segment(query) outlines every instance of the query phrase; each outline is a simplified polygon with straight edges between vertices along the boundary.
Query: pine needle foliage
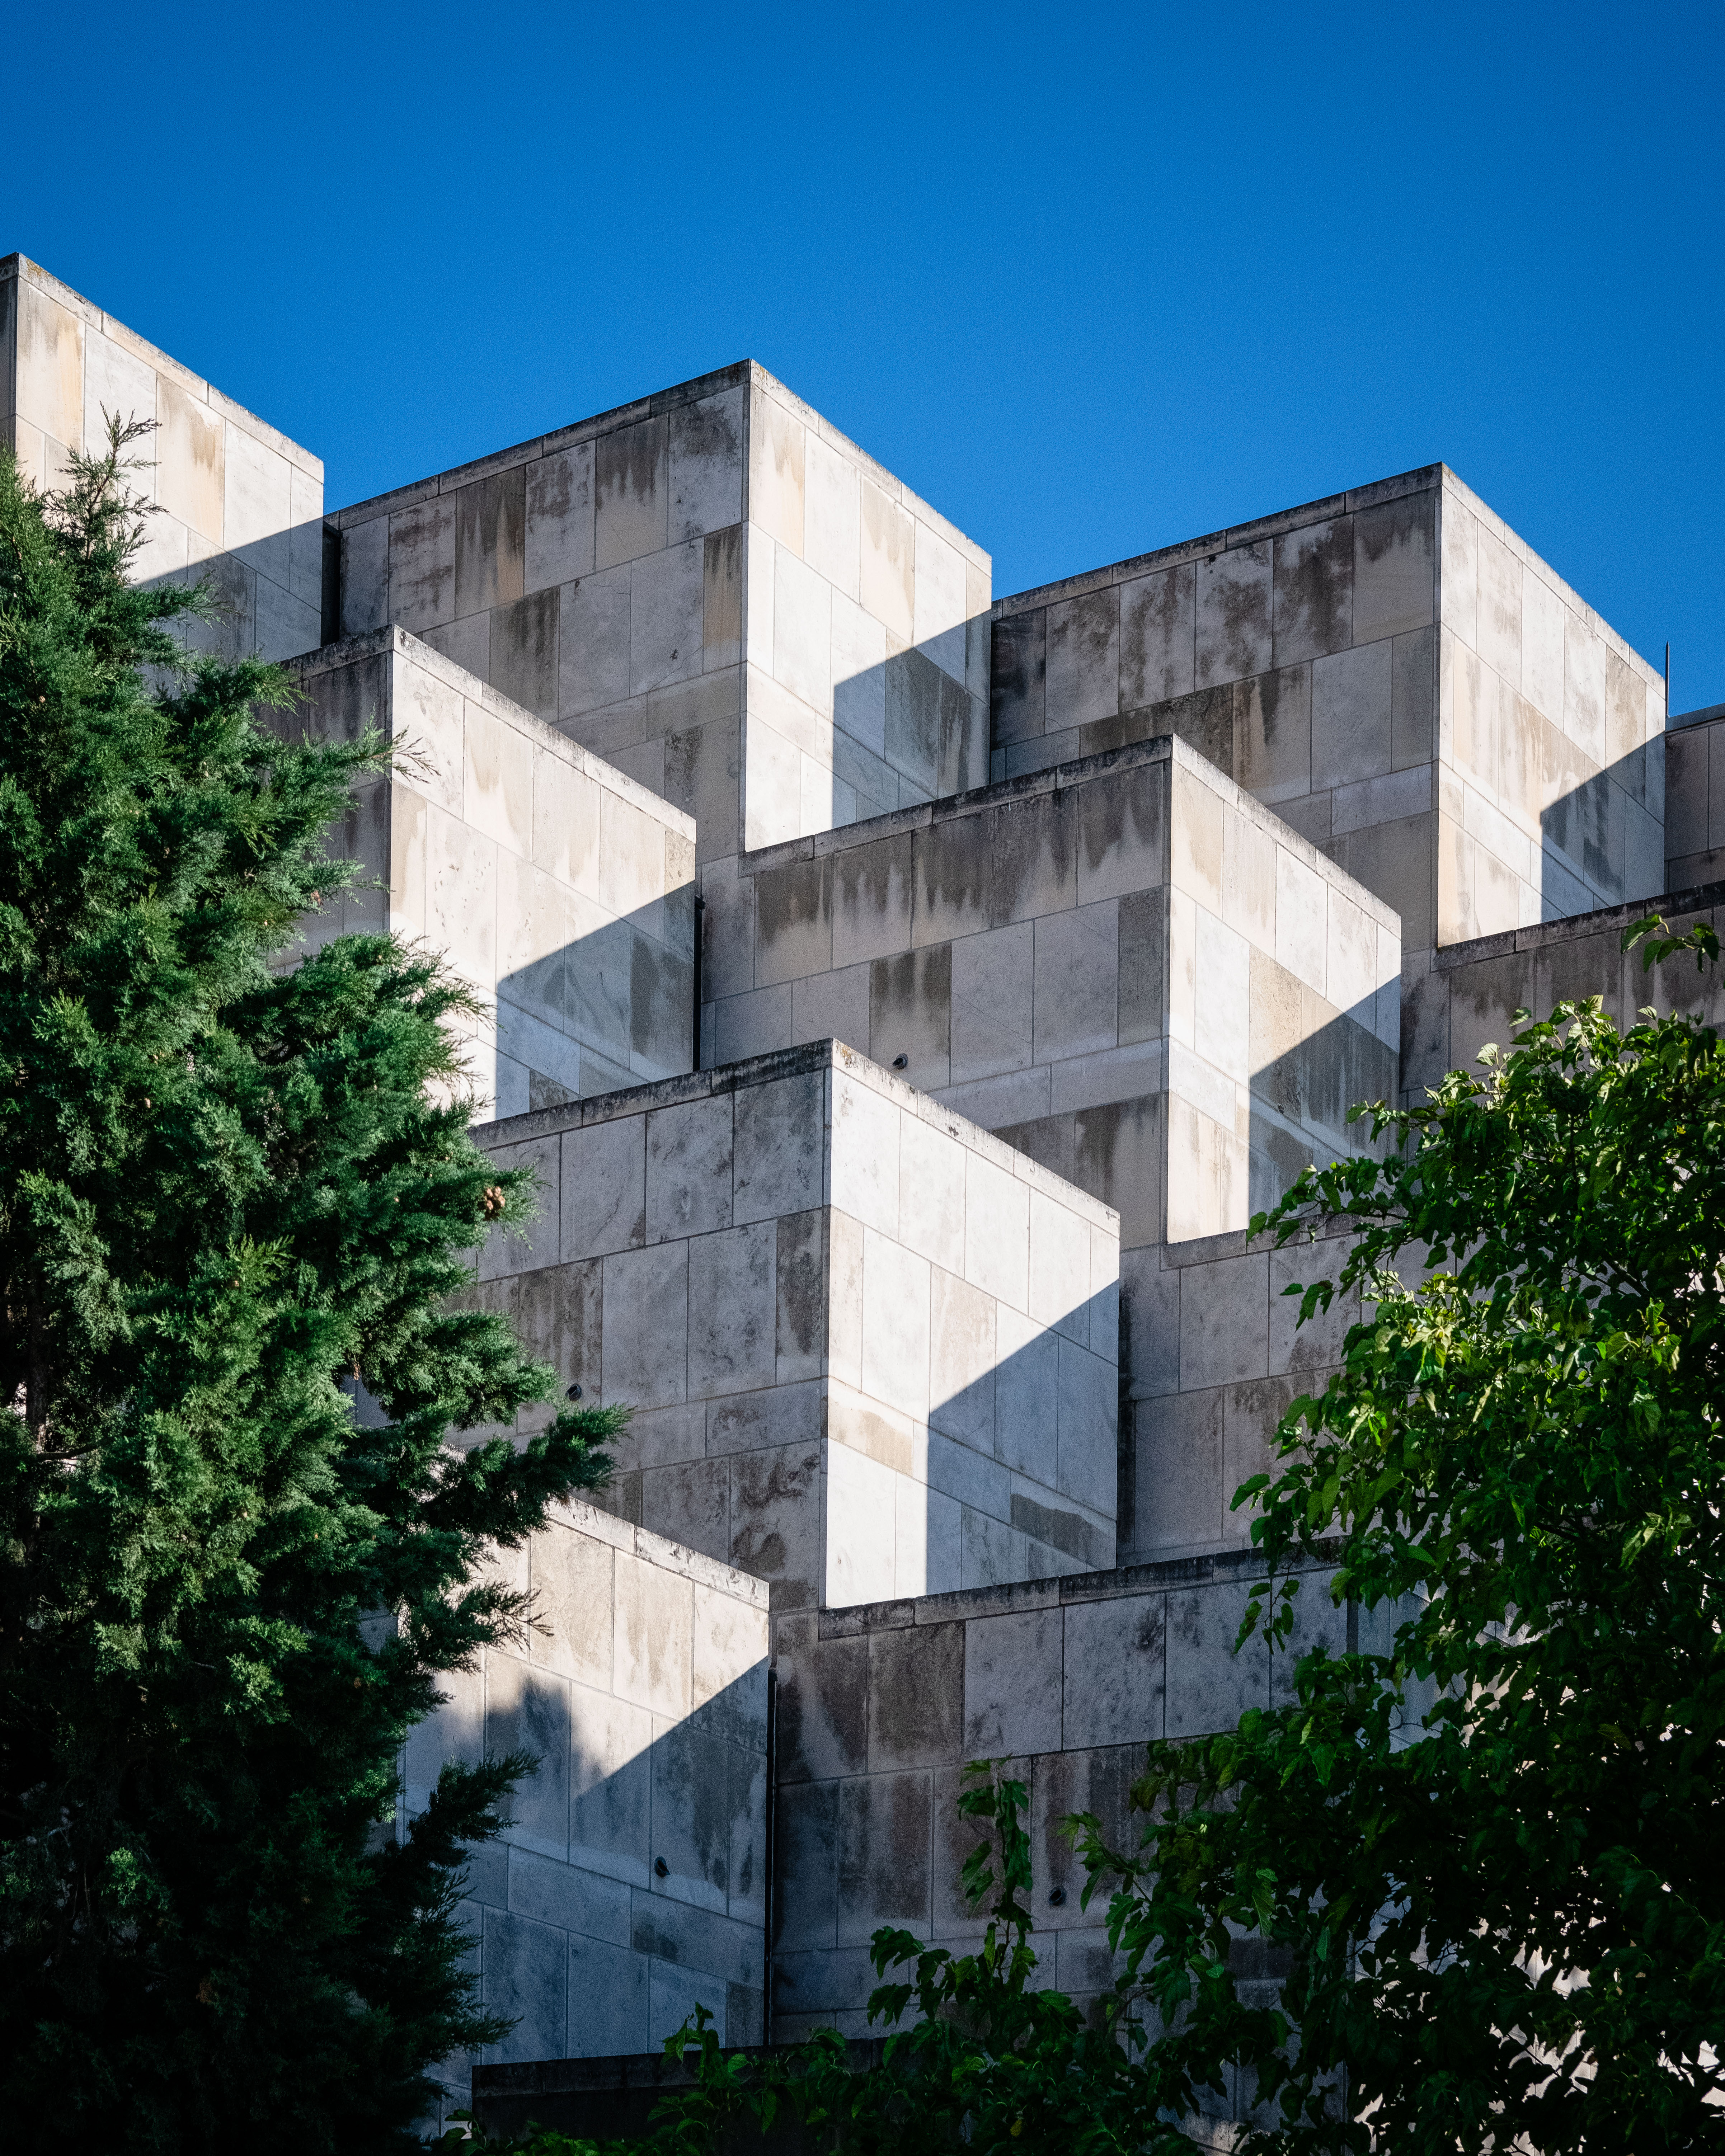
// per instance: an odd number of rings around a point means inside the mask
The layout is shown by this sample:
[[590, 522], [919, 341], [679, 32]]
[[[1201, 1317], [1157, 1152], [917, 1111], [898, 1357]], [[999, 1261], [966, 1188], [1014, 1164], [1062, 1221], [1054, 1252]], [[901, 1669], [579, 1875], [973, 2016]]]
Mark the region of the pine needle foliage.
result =
[[[424, 1815], [395, 1825], [397, 1751], [447, 1671], [521, 1626], [528, 1613], [485, 1568], [488, 1545], [518, 1543], [557, 1495], [600, 1478], [614, 1415], [563, 1411], [521, 1452], [502, 1440], [451, 1451], [448, 1431], [507, 1419], [553, 1387], [498, 1317], [452, 1307], [498, 1204], [527, 1211], [531, 1190], [473, 1147], [446, 1024], [465, 999], [434, 960], [384, 936], [347, 937], [290, 966], [295, 921], [352, 875], [323, 851], [357, 782], [388, 760], [379, 738], [324, 745], [278, 738], [259, 716], [292, 701], [279, 669], [188, 655], [172, 625], [208, 605], [202, 590], [131, 583], [148, 513], [131, 491], [140, 426], [112, 424], [104, 453], [74, 459], [68, 486], [40, 497], [0, 455], [0, 2113], [19, 2148], [150, 2151], [405, 2149], [436, 2059], [499, 2033], [476, 2008], [453, 1913], [465, 1845], [496, 1830], [518, 1759], [447, 1768]], [[382, 1409], [375, 1428], [355, 1415], [357, 1379]]]

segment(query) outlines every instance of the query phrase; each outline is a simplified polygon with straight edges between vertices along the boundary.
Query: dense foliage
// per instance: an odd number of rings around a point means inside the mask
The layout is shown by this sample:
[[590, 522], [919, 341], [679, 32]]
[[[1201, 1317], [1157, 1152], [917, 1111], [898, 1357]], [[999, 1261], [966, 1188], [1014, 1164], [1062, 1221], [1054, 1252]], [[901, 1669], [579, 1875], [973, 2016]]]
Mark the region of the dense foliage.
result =
[[[471, 1146], [444, 1022], [462, 1002], [434, 962], [383, 937], [348, 937], [287, 968], [295, 923], [347, 878], [322, 853], [357, 776], [380, 767], [379, 745], [289, 742], [255, 716], [291, 696], [277, 669], [189, 658], [168, 629], [201, 595], [128, 583], [144, 519], [126, 480], [135, 429], [119, 429], [58, 496], [38, 498], [0, 455], [0, 2112], [31, 2148], [380, 2150], [408, 2144], [429, 2061], [485, 2035], [450, 1917], [465, 1841], [494, 1830], [512, 1763], [447, 1771], [428, 1813], [393, 1825], [397, 1749], [447, 1671], [521, 1621], [518, 1601], [484, 1576], [484, 1549], [530, 1532], [550, 1497], [601, 1472], [607, 1417], [564, 1412], [519, 1455], [507, 1442], [445, 1450], [448, 1428], [507, 1419], [553, 1384], [495, 1317], [449, 1309], [490, 1214], [528, 1195]], [[361, 1381], [381, 1411], [365, 1428], [353, 1410]]]
[[[1243, 1488], [1270, 1571], [1249, 1617], [1287, 1641], [1294, 1582], [1276, 1571], [1339, 1537], [1334, 1596], [1353, 1599], [1380, 1650], [1301, 1656], [1288, 1704], [1206, 1742], [1156, 1747], [1134, 1799], [1147, 1816], [1143, 1846], [1113, 1857], [1091, 1822], [1087, 1859], [1123, 1872], [1108, 1921], [1167, 2029], [1153, 2055], [1199, 2088], [1237, 2061], [1257, 2095], [1254, 2149], [1717, 2148], [1725, 2144], [1725, 1872], [1717, 1858], [1725, 1823], [1725, 1438], [1719, 1424], [1725, 1321], [1725, 1048], [1697, 1017], [1648, 1013], [1621, 1031], [1597, 1001], [1562, 1005], [1408, 1113], [1369, 1112], [1395, 1149], [1308, 1173], [1268, 1221], [1281, 1243], [1337, 1220], [1355, 1231], [1341, 1277], [1304, 1290], [1304, 1315], [1357, 1286], [1365, 1312], [1323, 1397], [1297, 1401], [1280, 1431], [1280, 1471]], [[1673, 939], [1647, 922], [1648, 963], [1717, 959], [1711, 929]], [[1286, 1976], [1281, 1987], [1237, 1978], [1242, 1937], [1262, 1942]]]

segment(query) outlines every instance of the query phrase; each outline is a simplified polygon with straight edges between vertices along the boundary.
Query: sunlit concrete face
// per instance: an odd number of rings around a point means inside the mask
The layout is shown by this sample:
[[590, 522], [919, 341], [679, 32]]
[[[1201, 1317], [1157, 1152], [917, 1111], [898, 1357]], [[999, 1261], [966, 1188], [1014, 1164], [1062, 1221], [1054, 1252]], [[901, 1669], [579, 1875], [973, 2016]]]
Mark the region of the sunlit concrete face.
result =
[[1309, 1161], [1350, 1148], [1348, 1105], [1393, 1089], [1399, 951], [1393, 911], [1181, 742], [1167, 738], [743, 858], [725, 890], [708, 877], [704, 1060], [755, 1054], [829, 1034], [864, 1047], [943, 1104], [997, 1132], [1120, 1211], [1126, 1247], [1240, 1228]]
[[69, 452], [105, 449], [107, 415], [151, 423], [152, 429], [129, 453], [142, 461], [127, 484], [151, 505], [137, 572], [141, 579], [205, 583], [212, 587], [212, 618], [182, 624], [187, 642], [225, 657], [287, 658], [314, 649], [323, 641], [324, 533], [322, 462], [21, 255], [0, 259], [0, 437], [13, 445], [23, 477], [39, 490], [64, 484]]
[[388, 930], [435, 949], [481, 1000], [482, 1014], [466, 1024], [465, 1055], [478, 1115], [519, 1113], [685, 1070], [693, 1060], [694, 825], [689, 819], [403, 630], [390, 628], [326, 647], [295, 669], [305, 700], [278, 723], [326, 737], [353, 739], [373, 726], [398, 752], [389, 774], [363, 783], [330, 851], [361, 865], [361, 879], [305, 925], [305, 948], [356, 930]]
[[1655, 893], [1664, 883], [1663, 679], [1445, 466], [1433, 466], [996, 603], [993, 653], [993, 770], [1000, 778], [1165, 732], [1178, 733], [1399, 912], [1414, 1052], [1402, 1082], [1417, 1086], [1437, 1074], [1417, 1052], [1420, 1007], [1434, 948]]
[[835, 1604], [1106, 1566], [1116, 1548], [1118, 1222], [1113, 1212], [840, 1045], [827, 1042], [479, 1132], [498, 1163], [532, 1168], [545, 1194], [538, 1219], [487, 1244], [475, 1293], [587, 1398], [634, 1409], [604, 1502], [653, 1529], [768, 1578], [781, 1605]]

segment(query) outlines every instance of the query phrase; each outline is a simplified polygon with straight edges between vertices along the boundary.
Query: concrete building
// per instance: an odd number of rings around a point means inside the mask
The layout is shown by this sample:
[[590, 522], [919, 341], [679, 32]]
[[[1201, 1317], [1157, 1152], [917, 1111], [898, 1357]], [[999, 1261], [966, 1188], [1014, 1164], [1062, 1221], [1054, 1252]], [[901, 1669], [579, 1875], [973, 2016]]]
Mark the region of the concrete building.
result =
[[[1715, 920], [1724, 901], [1725, 706], [1668, 719], [1662, 678], [1442, 465], [996, 600], [988, 556], [759, 367], [746, 362], [326, 516], [319, 463], [20, 257], [0, 264], [0, 423], [39, 485], [114, 410], [158, 420], [154, 575], [208, 575], [228, 597], [225, 644], [293, 660], [306, 696], [292, 723], [347, 734], [372, 721], [409, 752], [361, 796], [331, 850], [369, 874], [306, 937], [384, 926], [431, 943], [492, 1007], [468, 1046], [480, 1143], [539, 1173], [541, 1212], [493, 1235], [472, 1290], [590, 1397], [635, 1408], [610, 1486], [561, 1515], [519, 1559], [546, 1629], [459, 1683], [407, 1748], [405, 1804], [421, 1804], [441, 1758], [526, 1743], [542, 1763], [470, 1878], [475, 1963], [487, 2002], [518, 2020], [490, 2066], [644, 2051], [701, 2000], [732, 2042], [862, 2023], [876, 1924], [965, 1938], [953, 1796], [965, 1758], [1009, 1754], [1031, 1785], [1049, 1979], [1081, 1998], [1108, 1984], [1106, 1942], [1077, 1908], [1058, 1819], [1083, 1808], [1119, 1826], [1142, 1743], [1220, 1727], [1286, 1681], [1267, 1650], [1230, 1652], [1252, 1562], [1230, 1493], [1264, 1462], [1278, 1416], [1338, 1358], [1351, 1308], [1296, 1330], [1284, 1287], [1337, 1270], [1342, 1248], [1255, 1249], [1247, 1224], [1304, 1166], [1361, 1143], [1352, 1102], [1408, 1098], [1507, 1032], [1517, 1006], [1597, 993], [1617, 1014], [1696, 998], [1693, 968], [1645, 976], [1619, 939], [1642, 911]], [[1311, 1637], [1342, 1622], [1317, 1582], [1301, 1607]]]

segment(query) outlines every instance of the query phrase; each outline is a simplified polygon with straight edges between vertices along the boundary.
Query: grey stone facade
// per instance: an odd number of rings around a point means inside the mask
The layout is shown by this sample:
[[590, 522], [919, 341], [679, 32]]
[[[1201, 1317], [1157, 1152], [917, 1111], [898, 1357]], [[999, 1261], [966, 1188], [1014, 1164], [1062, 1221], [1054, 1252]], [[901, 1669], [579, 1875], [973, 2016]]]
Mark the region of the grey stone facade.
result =
[[1672, 717], [1666, 739], [1666, 890], [1681, 891], [1719, 880], [1725, 873], [1725, 704]]
[[106, 444], [104, 413], [155, 422], [155, 430], [133, 449], [146, 467], [131, 474], [131, 490], [153, 503], [139, 570], [145, 580], [208, 581], [220, 609], [210, 624], [187, 624], [187, 639], [221, 654], [290, 658], [324, 641], [326, 548], [322, 462], [20, 254], [0, 259], [0, 439], [13, 447], [23, 475], [38, 487], [63, 484], [68, 449], [100, 450]]
[[399, 624], [698, 818], [704, 860], [957, 791], [987, 778], [989, 562], [983, 552], [758, 366], [747, 362], [339, 512], [343, 633]]
[[1029, 1789], [1035, 1871], [1032, 1908], [1048, 1981], [1082, 2004], [1106, 1990], [1113, 1971], [1101, 1907], [1080, 1907], [1084, 1874], [1060, 1825], [1075, 1810], [1096, 1813], [1116, 1848], [1137, 1846], [1128, 1797], [1148, 1740], [1204, 1733], [1289, 1696], [1292, 1661], [1320, 1639], [1338, 1653], [1362, 1620], [1330, 1602], [1322, 1571], [1302, 1578], [1293, 1638], [1275, 1655], [1260, 1635], [1237, 1657], [1231, 1651], [1260, 1561], [1246, 1551], [859, 1608], [776, 1615], [778, 1846], [773, 2009], [775, 2036], [789, 2039], [820, 2025], [868, 2035], [869, 1939], [880, 1925], [905, 1926], [928, 1941], [965, 1951], [985, 1928], [967, 1908], [957, 1881], [973, 1839], [955, 1812], [967, 1761], [1004, 1757]]
[[[1305, 1165], [1361, 1143], [1353, 1101], [1407, 1098], [1555, 998], [1599, 993], [1616, 1016], [1719, 996], [1687, 966], [1645, 976], [1620, 938], [1654, 904], [1683, 922], [1725, 911], [1725, 706], [1667, 723], [1662, 678], [1441, 465], [995, 601], [988, 555], [750, 362], [324, 517], [319, 464], [22, 258], [0, 262], [0, 423], [35, 483], [49, 485], [105, 405], [159, 419], [156, 575], [209, 574], [231, 598], [223, 647], [295, 659], [307, 700], [295, 723], [346, 733], [372, 720], [409, 751], [331, 840], [369, 880], [305, 929], [308, 944], [350, 928], [396, 928], [439, 949], [495, 1012], [468, 1044], [480, 1143], [538, 1173], [541, 1212], [493, 1235], [471, 1288], [590, 1397], [636, 1409], [599, 1506], [567, 1508], [521, 1558], [549, 1629], [455, 1683], [403, 1762], [409, 1809], [446, 1756], [526, 1742], [542, 1756], [502, 1845], [475, 1856], [470, 1909], [485, 1999], [519, 2020], [501, 2061], [646, 2050], [699, 1998], [732, 2040], [859, 2023], [875, 1924], [964, 1938], [953, 1795], [966, 1758], [1009, 1755], [1030, 1780], [1049, 1979], [1086, 1999], [1110, 1980], [1105, 1943], [1077, 1909], [1060, 1817], [1087, 1807], [1117, 1826], [1139, 1747], [1224, 1725], [1282, 1681], [1267, 1650], [1230, 1651], [1253, 1560], [1230, 1493], [1265, 1461], [1279, 1414], [1340, 1356], [1351, 1307], [1297, 1330], [1285, 1289], [1339, 1265], [1339, 1242], [1276, 1254], [1251, 1244], [1248, 1220]], [[1301, 1599], [1312, 1637], [1345, 1625], [1317, 1574]]]

